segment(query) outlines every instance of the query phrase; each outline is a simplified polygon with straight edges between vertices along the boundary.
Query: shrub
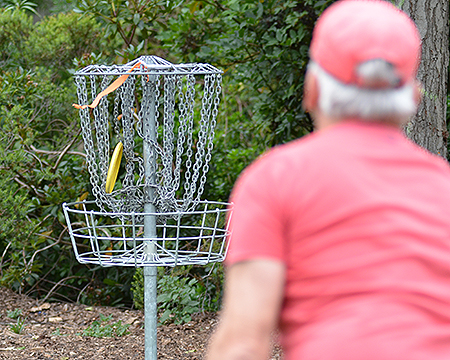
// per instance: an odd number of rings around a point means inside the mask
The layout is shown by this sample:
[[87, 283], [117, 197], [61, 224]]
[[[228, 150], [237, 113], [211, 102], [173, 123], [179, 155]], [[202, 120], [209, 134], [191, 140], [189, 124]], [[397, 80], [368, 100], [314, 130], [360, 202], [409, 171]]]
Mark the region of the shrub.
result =
[[107, 317], [101, 314], [100, 314], [98, 319], [93, 321], [93, 323], [86, 329], [82, 332], [82, 336], [89, 337], [103, 338], [108, 337], [120, 337], [128, 334], [128, 324], [122, 324], [122, 321], [112, 322], [112, 315]]
[[103, 40], [103, 30], [99, 23], [89, 16], [82, 16], [74, 12], [70, 12], [66, 14], [63, 13], [47, 17], [37, 23], [35, 30], [29, 35], [26, 55], [33, 60], [33, 65], [53, 69], [53, 79], [56, 75], [68, 77], [69, 75], [68, 71], [72, 66], [73, 60], [79, 58], [87, 57], [91, 52], [98, 53], [103, 52], [105, 56], [113, 53], [114, 42], [105, 43]]
[[[191, 321], [191, 316], [195, 313], [203, 311], [217, 311], [220, 305], [221, 295], [222, 274], [219, 266], [212, 268], [212, 264], [202, 268], [187, 266], [183, 266], [172, 270], [160, 268], [158, 272], [159, 278], [157, 282], [157, 299], [158, 309], [160, 313], [159, 320], [161, 324], [173, 322], [179, 324]], [[132, 284], [133, 301], [136, 308], [140, 309], [144, 309], [144, 280], [143, 271], [140, 267], [135, 273]], [[211, 271], [210, 277], [199, 276], [199, 272], [204, 275], [204, 271]]]
[[26, 40], [33, 31], [33, 19], [23, 11], [7, 11], [4, 9], [0, 9], [0, 67], [4, 71], [10, 68], [27, 66], [27, 59], [24, 55], [27, 47]]
[[47, 18], [32, 26], [32, 18], [20, 11], [6, 13], [0, 10], [0, 22], [7, 31], [0, 33], [0, 63], [6, 65], [0, 69], [0, 262], [0, 284], [37, 297], [92, 301], [96, 303], [118, 304], [124, 296], [120, 293], [128, 291], [130, 278], [127, 271], [119, 272], [115, 269], [97, 269], [93, 266], [81, 265], [75, 260], [61, 209], [62, 202], [75, 200], [89, 189], [89, 184], [79, 127], [78, 113], [71, 107], [76, 98], [76, 90], [68, 71], [73, 65], [73, 57], [96, 50], [101, 46], [100, 28], [94, 20], [86, 18], [80, 20], [78, 15], [73, 13]]

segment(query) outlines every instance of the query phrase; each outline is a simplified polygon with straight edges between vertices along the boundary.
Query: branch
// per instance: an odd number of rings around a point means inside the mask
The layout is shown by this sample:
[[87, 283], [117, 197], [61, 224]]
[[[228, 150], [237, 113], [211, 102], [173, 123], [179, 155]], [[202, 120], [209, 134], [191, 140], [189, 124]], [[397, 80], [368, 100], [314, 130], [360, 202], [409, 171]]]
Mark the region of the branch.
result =
[[65, 278], [64, 278], [59, 281], [52, 287], [43, 300], [41, 300], [41, 304], [45, 302], [55, 290], [59, 287], [66, 281], [71, 279], [86, 278], [82, 276], [70, 276]]
[[[63, 231], [57, 241], [40, 249], [36, 250], [33, 254], [31, 259], [30, 260], [27, 265], [27, 268], [31, 267], [37, 254], [50, 248], [60, 243], [62, 236], [63, 235], [65, 231]], [[45, 220], [44, 218], [43, 222]], [[66, 228], [65, 230], [67, 230]]]
[[135, 6], [135, 9], [139, 12], [137, 13], [141, 13], [144, 9], [148, 7], [148, 5], [151, 1], [152, 0], [148, 0], [139, 8], [137, 10]]
[[39, 193], [35, 186], [31, 185], [28, 185], [19, 179], [19, 178], [18, 174], [17, 176], [12, 179], [18, 183], [18, 184], [27, 189], [30, 191], [33, 191], [37, 197], [42, 198], [46, 197]]
[[[34, 158], [38, 161], [42, 169], [44, 167], [43, 162], [38, 156], [28, 150], [24, 149], [25, 152]], [[49, 164], [48, 163], [44, 161], [45, 165], [45, 166], [49, 166]]]
[[[61, 151], [54, 151], [42, 150], [38, 149], [31, 145], [30, 148], [36, 153], [38, 153], [50, 155], [59, 155], [63, 152]], [[66, 151], [65, 154], [76, 155], [81, 156], [86, 158], [88, 156], [84, 153], [75, 151]]]
[[88, 287], [90, 284], [91, 286], [91, 282], [88, 282], [79, 293], [77, 297], [76, 301], [78, 304], [83, 293]]
[[52, 172], [55, 172], [57, 168], [62, 160], [63, 157], [73, 145], [76, 140], [81, 132], [81, 130], [80, 128], [78, 132], [69, 143], [63, 150], [59, 156], [55, 164], [52, 168]]
[[[27, 291], [27, 295], [29, 295], [38, 284], [46, 278], [48, 274], [50, 274], [57, 265], [62, 255], [61, 253], [58, 259], [53, 265], [49, 271], [43, 276], [40, 276], [39, 280]], [[58, 243], [62, 242], [62, 238], [64, 233], [67, 231], [67, 227], [64, 227], [64, 229], [61, 233], [57, 241], [53, 244], [42, 249], [39, 250], [42, 251]], [[35, 256], [37, 252], [33, 255], [31, 262], [35, 261], [34, 260], [34, 256]], [[45, 219], [39, 224], [40, 225]], [[48, 218], [48, 217], [49, 216], [45, 217]]]
[[127, 42], [128, 47], [131, 43], [132, 44], [135, 34], [137, 27], [137, 25], [133, 25], [131, 33], [129, 38], [129, 42], [128, 40]]
[[204, 0], [203, 1], [203, 2], [216, 7], [217, 8], [222, 11], [228, 10], [228, 8], [223, 7], [223, 5], [217, 0], [212, 1]]
[[6, 254], [8, 250], [12, 243], [13, 242], [9, 242], [5, 248], [5, 249], [0, 260], [0, 276], [3, 277], [3, 261]]

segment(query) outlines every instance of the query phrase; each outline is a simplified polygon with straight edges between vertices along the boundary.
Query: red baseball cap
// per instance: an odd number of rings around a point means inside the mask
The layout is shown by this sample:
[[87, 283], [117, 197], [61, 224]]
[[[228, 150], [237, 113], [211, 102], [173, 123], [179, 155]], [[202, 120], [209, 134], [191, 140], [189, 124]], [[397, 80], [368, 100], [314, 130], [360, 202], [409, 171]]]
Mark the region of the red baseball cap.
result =
[[421, 48], [420, 35], [414, 22], [403, 12], [386, 1], [378, 0], [342, 0], [333, 4], [325, 10], [317, 22], [313, 34], [310, 50], [310, 56], [312, 60], [320, 65], [323, 69], [343, 83], [361, 86], [357, 73], [358, 66], [368, 61], [381, 59], [392, 65], [401, 85], [415, 79], [420, 60]]

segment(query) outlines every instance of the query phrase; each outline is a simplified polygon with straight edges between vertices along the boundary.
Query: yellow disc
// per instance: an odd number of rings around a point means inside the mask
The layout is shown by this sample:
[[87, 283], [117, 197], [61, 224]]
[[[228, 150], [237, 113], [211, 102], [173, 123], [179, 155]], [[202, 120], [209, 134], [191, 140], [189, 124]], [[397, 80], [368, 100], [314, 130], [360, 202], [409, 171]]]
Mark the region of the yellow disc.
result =
[[117, 177], [121, 161], [123, 149], [123, 145], [120, 141], [116, 146], [113, 153], [111, 161], [109, 167], [106, 182], [106, 188], [105, 186], [106, 193], [111, 193], [114, 187]]

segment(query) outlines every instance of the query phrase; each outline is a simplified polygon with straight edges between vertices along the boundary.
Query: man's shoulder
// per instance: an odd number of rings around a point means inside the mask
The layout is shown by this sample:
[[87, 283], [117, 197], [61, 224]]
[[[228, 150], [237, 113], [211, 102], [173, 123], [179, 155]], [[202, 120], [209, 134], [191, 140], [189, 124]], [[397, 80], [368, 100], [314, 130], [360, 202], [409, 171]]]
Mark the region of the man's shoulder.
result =
[[280, 163], [286, 162], [290, 163], [292, 161], [298, 162], [300, 160], [299, 156], [306, 157], [310, 154], [315, 157], [320, 153], [322, 148], [328, 143], [328, 135], [321, 132], [314, 132], [287, 143], [278, 145], [272, 148], [260, 156], [261, 157], [257, 160], [263, 163], [268, 162], [275, 162]]
[[292, 166], [293, 163], [297, 163], [308, 151], [308, 150], [315, 141], [313, 140], [317, 137], [316, 134], [309, 134], [299, 139], [291, 141], [287, 143], [277, 145], [260, 155], [251, 165], [249, 169], [255, 168], [256, 169], [260, 169], [266, 167], [271, 167], [269, 168], [284, 166]]
[[450, 171], [447, 161], [420, 148], [409, 140], [400, 130], [388, 126], [372, 123], [346, 122], [328, 129], [314, 132], [299, 139], [275, 147], [264, 153], [243, 172], [262, 181], [271, 179], [275, 181], [284, 181], [284, 179], [301, 175], [304, 179], [308, 175], [317, 176], [319, 172], [328, 171], [338, 168], [350, 170], [353, 165], [364, 163], [368, 166], [373, 165], [377, 167], [388, 167], [394, 163], [401, 167], [408, 167], [412, 165], [417, 168], [436, 166], [445, 172]]
[[279, 166], [291, 167], [305, 163], [317, 162], [329, 156], [330, 152], [338, 150], [342, 145], [339, 135], [333, 131], [319, 131], [317, 132], [313, 132], [298, 139], [276, 146], [260, 156], [257, 161], [259, 166], [271, 166], [275, 164]]
[[278, 145], [265, 152], [244, 170], [240, 177], [239, 182], [248, 182], [253, 184], [256, 182], [259, 184], [268, 183], [281, 185], [293, 178], [297, 178], [304, 175], [304, 171], [320, 163], [320, 159], [326, 156], [321, 146], [322, 141], [320, 133], [312, 133], [301, 138], [285, 144]]

